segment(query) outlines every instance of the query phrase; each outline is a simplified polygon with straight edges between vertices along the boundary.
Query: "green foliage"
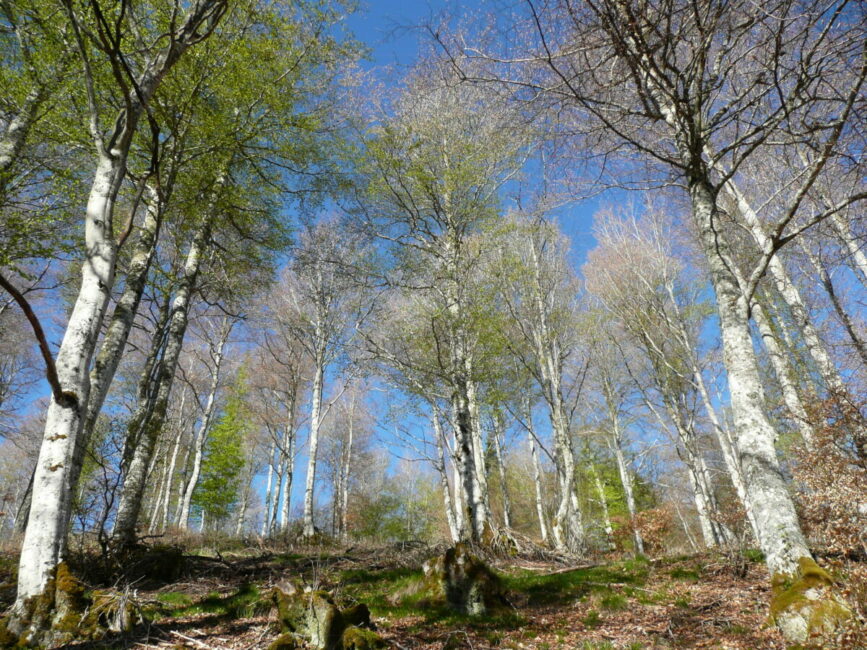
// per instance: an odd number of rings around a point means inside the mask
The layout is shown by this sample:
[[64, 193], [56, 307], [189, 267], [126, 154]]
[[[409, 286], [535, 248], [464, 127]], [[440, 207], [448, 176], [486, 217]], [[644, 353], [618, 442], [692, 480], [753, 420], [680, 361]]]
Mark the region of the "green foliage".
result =
[[441, 515], [442, 506], [441, 497], [433, 481], [418, 477], [411, 481], [403, 473], [386, 477], [383, 487], [374, 495], [358, 495], [352, 516], [351, 529], [354, 535], [365, 539], [388, 542], [409, 540], [430, 539], [437, 535], [436, 527]]
[[223, 521], [230, 515], [238, 499], [242, 469], [246, 461], [244, 442], [253, 430], [252, 413], [245, 401], [246, 391], [243, 375], [235, 385], [228, 399], [222, 416], [218, 421], [209, 435], [203, 459], [201, 477], [193, 495], [193, 505], [206, 513], [209, 521]]

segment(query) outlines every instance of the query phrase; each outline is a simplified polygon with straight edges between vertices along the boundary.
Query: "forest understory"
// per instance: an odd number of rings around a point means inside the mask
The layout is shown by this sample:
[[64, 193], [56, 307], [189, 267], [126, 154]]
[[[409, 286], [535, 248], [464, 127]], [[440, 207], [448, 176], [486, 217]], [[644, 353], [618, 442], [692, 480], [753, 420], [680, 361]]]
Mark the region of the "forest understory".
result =
[[[388, 647], [421, 649], [460, 648], [787, 648], [778, 630], [768, 623], [769, 579], [759, 551], [731, 554], [718, 552], [666, 557], [567, 563], [509, 554], [484, 555], [503, 582], [506, 604], [501, 610], [478, 617], [456, 614], [443, 604], [427, 602], [415, 587], [423, 581], [422, 562], [443, 552], [445, 547], [416, 542], [383, 546], [309, 546], [282, 552], [275, 547], [219, 549], [206, 546], [181, 551], [179, 546], [157, 545], [141, 548], [120, 574], [95, 554], [80, 552], [69, 561], [88, 589], [110, 587], [129, 596], [141, 619], [131, 632], [63, 646], [73, 648], [197, 648], [201, 650], [270, 648], [281, 633], [271, 593], [291, 580], [315, 590], [328, 590], [341, 607], [364, 603], [371, 609], [371, 620]], [[0, 559], [0, 610], [14, 600], [16, 556], [6, 552]]]

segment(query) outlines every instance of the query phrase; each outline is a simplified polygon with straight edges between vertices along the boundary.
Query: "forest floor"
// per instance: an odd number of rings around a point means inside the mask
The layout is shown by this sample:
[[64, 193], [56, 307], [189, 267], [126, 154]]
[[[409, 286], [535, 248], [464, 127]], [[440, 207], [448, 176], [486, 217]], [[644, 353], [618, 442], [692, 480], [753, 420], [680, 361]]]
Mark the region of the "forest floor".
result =
[[[199, 650], [250, 650], [268, 647], [279, 631], [269, 595], [272, 587], [288, 579], [331, 591], [339, 604], [367, 603], [379, 633], [395, 648], [411, 649], [504, 648], [720, 648], [769, 649], [785, 647], [775, 628], [767, 626], [768, 576], [763, 564], [757, 561], [736, 563], [719, 555], [708, 554], [649, 560], [643, 558], [575, 568], [545, 562], [516, 560], [494, 563], [507, 590], [509, 607], [493, 616], [478, 618], [456, 615], [442, 608], [425, 606], [412, 587], [421, 580], [423, 560], [435, 553], [430, 547], [390, 547], [384, 548], [314, 549], [301, 553], [277, 553], [248, 550], [234, 554], [184, 555], [182, 577], [165, 583], [146, 576], [135, 584], [135, 598], [150, 621], [137, 627], [133, 635], [69, 646], [79, 648], [193, 648]], [[0, 561], [0, 612], [10, 604], [14, 593], [12, 557]]]

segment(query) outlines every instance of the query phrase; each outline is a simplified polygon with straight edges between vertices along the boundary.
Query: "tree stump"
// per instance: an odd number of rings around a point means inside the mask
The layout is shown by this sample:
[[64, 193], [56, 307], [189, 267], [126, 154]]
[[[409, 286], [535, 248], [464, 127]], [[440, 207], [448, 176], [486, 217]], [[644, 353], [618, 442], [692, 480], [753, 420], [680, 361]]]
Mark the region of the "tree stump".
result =
[[475, 616], [483, 615], [506, 604], [500, 579], [491, 569], [469, 551], [469, 547], [463, 543], [459, 543], [454, 547], [448, 550], [444, 555], [424, 563], [423, 567], [427, 587], [434, 597], [442, 598], [449, 607], [464, 614]]
[[302, 638], [318, 650], [373, 650], [386, 647], [381, 637], [372, 630], [369, 611], [366, 605], [360, 603], [343, 611], [338, 607], [329, 592], [321, 590], [304, 592], [290, 585], [287, 590], [275, 588], [271, 595], [278, 610], [278, 616], [283, 634], [271, 646], [271, 650], [281, 650], [292, 648], [296, 639]]

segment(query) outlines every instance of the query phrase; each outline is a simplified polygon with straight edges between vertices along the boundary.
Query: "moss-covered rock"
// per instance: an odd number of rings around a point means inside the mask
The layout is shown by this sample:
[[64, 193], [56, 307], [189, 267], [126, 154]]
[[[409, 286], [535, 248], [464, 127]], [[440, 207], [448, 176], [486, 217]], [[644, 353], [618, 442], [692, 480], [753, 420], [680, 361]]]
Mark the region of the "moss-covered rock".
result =
[[303, 647], [302, 643], [297, 636], [291, 633], [287, 633], [280, 636], [268, 646], [268, 650], [298, 650]]
[[324, 591], [315, 591], [307, 595], [308, 601], [305, 616], [305, 623], [307, 636], [311, 645], [318, 650], [331, 650], [339, 647], [341, 636], [346, 626], [342, 614], [329, 593]]
[[342, 615], [344, 620], [347, 625], [368, 628], [372, 628], [369, 608], [363, 603], [358, 603], [342, 611]]
[[500, 579], [487, 565], [472, 554], [467, 544], [459, 543], [441, 556], [424, 564], [425, 588], [434, 600], [442, 600], [451, 608], [462, 613], [475, 616], [483, 615], [504, 605], [505, 601], [503, 589]]
[[341, 650], [377, 650], [388, 647], [386, 643], [376, 632], [352, 625], [346, 628], [343, 633], [341, 639]]
[[[301, 591], [295, 584], [284, 584], [273, 589], [271, 597], [278, 611], [278, 618], [285, 643], [302, 638], [311, 646], [319, 650], [339, 650], [345, 646], [344, 636], [347, 630], [352, 629], [359, 631], [350, 633], [347, 639], [357, 644], [349, 647], [361, 649], [381, 647], [369, 644], [374, 640], [363, 628], [371, 628], [370, 613], [366, 605], [358, 604], [341, 611], [329, 592], [321, 590], [313, 591]], [[357, 645], [365, 642], [369, 645]]]
[[845, 625], [852, 615], [851, 609], [836, 590], [832, 576], [822, 568], [810, 557], [801, 557], [798, 563], [798, 570], [794, 575], [776, 574], [772, 580], [772, 597], [770, 609], [770, 617], [788, 641], [798, 643], [829, 638]]

